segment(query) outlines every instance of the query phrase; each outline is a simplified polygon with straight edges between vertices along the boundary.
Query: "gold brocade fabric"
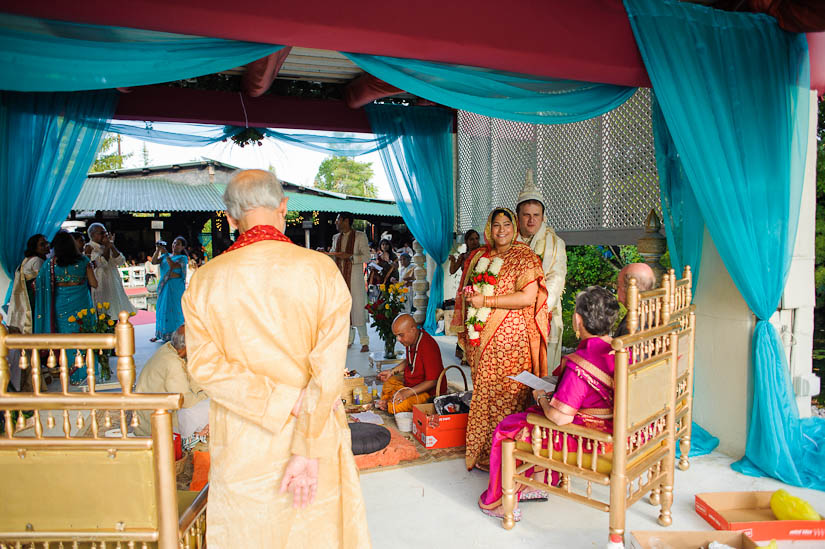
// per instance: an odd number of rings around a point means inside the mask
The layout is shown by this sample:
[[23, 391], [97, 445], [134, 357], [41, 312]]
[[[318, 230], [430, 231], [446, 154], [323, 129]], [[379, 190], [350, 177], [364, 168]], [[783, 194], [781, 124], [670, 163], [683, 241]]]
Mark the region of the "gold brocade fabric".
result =
[[466, 436], [466, 464], [469, 469], [478, 464], [486, 465], [489, 460], [491, 438], [497, 424], [507, 416], [524, 410], [530, 391], [528, 387], [507, 377], [527, 370], [540, 377], [547, 375], [546, 350], [549, 321], [544, 275], [539, 257], [524, 243], [514, 243], [503, 256], [504, 261], [494, 295], [505, 295], [521, 290], [529, 284], [538, 284], [536, 303], [520, 310], [494, 309], [482, 331], [479, 347], [467, 344], [466, 331], [459, 333], [459, 341], [465, 351], [465, 355], [472, 369], [473, 391]]
[[[210, 427], [211, 460], [207, 544], [210, 549], [327, 547], [353, 549], [370, 548], [363, 498], [343, 408], [334, 406], [342, 394], [351, 296], [334, 262], [322, 254], [289, 243], [266, 240], [218, 256], [197, 271], [183, 297], [189, 372], [211, 398]], [[284, 469], [293, 453], [319, 459], [318, 489], [314, 503], [302, 509], [293, 508], [291, 494], [279, 492]], [[303, 386], [307, 389], [298, 419], [289, 414]]]

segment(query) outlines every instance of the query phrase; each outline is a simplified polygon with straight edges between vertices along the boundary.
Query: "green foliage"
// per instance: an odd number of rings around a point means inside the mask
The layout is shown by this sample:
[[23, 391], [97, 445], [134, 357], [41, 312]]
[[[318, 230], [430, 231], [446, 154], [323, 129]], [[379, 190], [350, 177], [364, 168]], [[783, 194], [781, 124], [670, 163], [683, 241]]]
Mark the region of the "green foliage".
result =
[[326, 159], [320, 164], [315, 180], [315, 186], [319, 189], [332, 191], [355, 196], [377, 197], [377, 190], [372, 180], [373, 174], [372, 163], [360, 162], [350, 158], [334, 156]]
[[[119, 136], [115, 134], [106, 134], [102, 139], [95, 158], [89, 173], [95, 173], [112, 170], [122, 169], [125, 160], [131, 157], [132, 153], [126, 154], [118, 154], [118, 146]], [[148, 160], [148, 152], [146, 158]]]
[[[572, 317], [574, 312], [576, 295], [582, 290], [592, 285], [613, 286], [618, 268], [610, 259], [616, 259], [615, 254], [612, 250], [601, 246], [585, 245], [587, 246], [567, 246], [567, 253], [568, 270], [566, 279], [565, 292], [562, 297], [562, 316], [564, 327], [562, 344], [567, 347], [575, 347], [577, 342], [572, 325]], [[622, 259], [626, 257], [636, 261], [636, 257], [640, 258], [635, 246], [621, 246], [619, 254]]]

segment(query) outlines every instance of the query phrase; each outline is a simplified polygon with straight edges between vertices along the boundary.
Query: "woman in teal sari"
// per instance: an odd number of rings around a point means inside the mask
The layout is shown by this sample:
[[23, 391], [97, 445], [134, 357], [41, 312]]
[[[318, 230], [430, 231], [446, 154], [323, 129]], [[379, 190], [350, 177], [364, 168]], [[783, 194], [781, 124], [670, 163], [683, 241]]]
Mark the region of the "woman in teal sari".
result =
[[181, 304], [181, 299], [185, 289], [185, 282], [188, 257], [185, 252], [186, 241], [182, 236], [178, 236], [172, 243], [172, 253], [168, 253], [164, 242], [158, 242], [151, 263], [160, 265], [160, 280], [158, 284], [158, 298], [156, 306], [156, 331], [155, 336], [149, 340], [153, 342], [158, 340], [169, 341], [174, 333], [184, 322]]
[[[82, 310], [86, 310], [88, 314], [94, 314], [90, 289], [98, 286], [89, 258], [79, 252], [71, 235], [64, 231], [59, 231], [52, 243], [54, 256], [43, 264], [39, 272], [35, 283], [36, 291], [36, 301], [34, 325], [34, 333], [76, 333], [80, 330], [75, 316]], [[85, 367], [73, 371], [70, 378], [72, 384], [82, 383], [86, 378], [87, 373]], [[75, 350], [67, 351], [68, 365], [71, 370], [74, 364]]]

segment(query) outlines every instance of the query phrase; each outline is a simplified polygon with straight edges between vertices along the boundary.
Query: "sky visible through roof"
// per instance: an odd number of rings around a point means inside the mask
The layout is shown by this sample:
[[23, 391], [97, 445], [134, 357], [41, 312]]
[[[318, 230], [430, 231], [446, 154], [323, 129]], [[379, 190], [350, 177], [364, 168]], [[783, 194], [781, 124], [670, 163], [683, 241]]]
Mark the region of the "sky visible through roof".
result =
[[[268, 139], [264, 139], [262, 146], [248, 145], [242, 148], [230, 141], [217, 143], [203, 147], [178, 147], [162, 145], [146, 142], [150, 166], [165, 165], [201, 160], [205, 157], [246, 169], [267, 169], [272, 166], [279, 177], [284, 180], [298, 185], [311, 186], [320, 164], [328, 155]], [[377, 198], [394, 200], [378, 152], [354, 158], [361, 162], [371, 162], [374, 173], [373, 179], [378, 193]], [[144, 142], [133, 138], [123, 137], [121, 144], [122, 153], [133, 155], [124, 162], [124, 168], [136, 168], [144, 166], [143, 146]], [[324, 132], [311, 132], [325, 135], [329, 134]], [[372, 134], [353, 134], [370, 136]]]

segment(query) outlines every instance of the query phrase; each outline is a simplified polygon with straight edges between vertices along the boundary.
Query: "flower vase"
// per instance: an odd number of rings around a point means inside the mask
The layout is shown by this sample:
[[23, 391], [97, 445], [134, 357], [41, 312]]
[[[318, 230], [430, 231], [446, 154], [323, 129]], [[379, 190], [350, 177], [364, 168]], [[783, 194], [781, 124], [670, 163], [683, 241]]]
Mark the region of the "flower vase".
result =
[[395, 353], [396, 337], [392, 336], [384, 341], [384, 359], [392, 359], [396, 357]]

